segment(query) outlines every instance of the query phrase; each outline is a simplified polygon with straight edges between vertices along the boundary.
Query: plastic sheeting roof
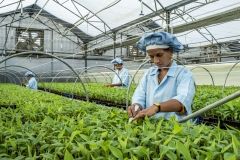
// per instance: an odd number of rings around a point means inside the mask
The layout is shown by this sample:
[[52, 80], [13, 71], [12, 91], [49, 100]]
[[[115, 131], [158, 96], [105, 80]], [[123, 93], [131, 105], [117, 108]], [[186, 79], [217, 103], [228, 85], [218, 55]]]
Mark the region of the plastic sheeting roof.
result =
[[[50, 18], [64, 26], [73, 27], [77, 24], [76, 28], [72, 31], [82, 39], [87, 41], [88, 39], [104, 33], [118, 27], [137, 19], [140, 18], [141, 6], [141, 0], [22, 0], [22, 4], [25, 13], [30, 7], [34, 13], [38, 13], [42, 7], [41, 15]], [[192, 0], [192, 3], [174, 10], [171, 13], [170, 18], [170, 27], [182, 25], [188, 22], [196, 21], [205, 17], [217, 14], [221, 14], [223, 12], [240, 6], [239, 0], [195, 0], [197, 1]], [[216, 24], [206, 27], [202, 27], [197, 30], [191, 30], [181, 33], [176, 34], [177, 36], [183, 44], [188, 44], [191, 46], [199, 46], [231, 40], [240, 39], [239, 33], [240, 19], [236, 20], [232, 20], [229, 22], [225, 22], [221, 24]], [[143, 10], [144, 16], [163, 8], [165, 8], [181, 1], [182, 0], [143, 0]], [[15, 11], [20, 12], [21, 4], [18, 8], [19, 0], [4, 0], [0, 2], [0, 16], [5, 16], [14, 13]], [[160, 18], [162, 16], [164, 19], [166, 15], [162, 14], [151, 18], [153, 20], [160, 26], [166, 27], [166, 22]], [[87, 19], [88, 23], [83, 21], [83, 17]]]
[[[183, 44], [188, 44], [193, 47], [195, 46], [199, 46], [211, 44], [209, 41], [216, 44], [216, 43], [220, 43], [233, 40], [240, 39], [240, 28], [239, 30], [240, 23], [240, 19], [236, 19], [228, 22], [220, 23], [204, 27], [199, 28], [199, 32], [195, 30], [188, 31], [183, 33], [176, 34], [176, 35]], [[185, 15], [171, 22], [173, 26], [184, 24], [186, 19], [187, 22], [196, 21], [203, 18], [214, 15], [218, 14], [221, 16], [222, 13], [229, 10], [233, 9], [240, 10], [240, 1], [238, 0], [221, 0], [214, 2], [204, 6], [189, 13], [189, 15]], [[197, 7], [197, 3], [191, 3], [185, 7], [186, 12], [189, 9], [193, 7]], [[240, 18], [240, 14], [238, 17]], [[181, 19], [183, 18], [184, 20]]]

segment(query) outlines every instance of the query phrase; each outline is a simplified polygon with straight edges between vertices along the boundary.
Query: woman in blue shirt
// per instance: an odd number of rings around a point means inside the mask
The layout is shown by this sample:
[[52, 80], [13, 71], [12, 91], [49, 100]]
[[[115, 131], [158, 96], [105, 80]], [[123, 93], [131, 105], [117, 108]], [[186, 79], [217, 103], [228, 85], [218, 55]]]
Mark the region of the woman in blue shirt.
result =
[[177, 121], [188, 115], [192, 113], [191, 105], [195, 91], [194, 79], [190, 71], [186, 67], [177, 65], [175, 61], [172, 60], [172, 56], [174, 52], [179, 52], [183, 47], [181, 43], [177, 39], [174, 35], [164, 32], [157, 32], [155, 33], [145, 34], [136, 45], [141, 50], [148, 53], [149, 56], [156, 66], [152, 67], [146, 71], [137, 88], [136, 89], [132, 98], [132, 105], [128, 107], [128, 113], [129, 117], [133, 117], [133, 121], [143, 117], [148, 116], [164, 117], [168, 119], [173, 116], [175, 116]]
[[27, 84], [23, 82], [22, 85], [28, 88], [33, 90], [37, 90], [37, 82], [35, 78], [35, 74], [29, 71], [27, 72], [26, 72], [25, 76], [26, 76], [28, 80], [28, 84]]
[[129, 84], [130, 80], [130, 76], [129, 71], [125, 68], [123, 66], [124, 61], [119, 58], [117, 58], [111, 61], [111, 63], [115, 65], [114, 66], [116, 70], [112, 83], [113, 84], [109, 84], [105, 85], [106, 87], [123, 88], [127, 88]]

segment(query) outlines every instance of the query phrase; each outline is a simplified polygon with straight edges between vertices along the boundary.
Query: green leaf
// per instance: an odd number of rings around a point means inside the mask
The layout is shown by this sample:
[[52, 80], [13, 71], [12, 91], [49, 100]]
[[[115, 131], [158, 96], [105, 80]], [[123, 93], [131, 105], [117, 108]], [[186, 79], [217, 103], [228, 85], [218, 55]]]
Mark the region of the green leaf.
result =
[[177, 160], [177, 158], [176, 154], [171, 151], [168, 151], [166, 154], [166, 156], [172, 160]]
[[186, 146], [179, 141], [177, 139], [176, 144], [177, 151], [181, 153], [187, 160], [191, 160], [192, 159], [190, 155], [190, 153]]
[[240, 154], [238, 152], [239, 145], [239, 142], [236, 137], [232, 134], [231, 133], [232, 138], [232, 142], [235, 155], [236, 155]]
[[42, 139], [42, 135], [38, 135], [38, 137], [33, 140], [32, 144], [35, 145]]
[[223, 153], [227, 151], [233, 144], [232, 143], [228, 145], [223, 148], [221, 152]]
[[73, 156], [71, 155], [67, 149], [66, 149], [64, 157], [64, 160], [74, 160]]
[[23, 155], [17, 157], [13, 160], [21, 160], [25, 158], [25, 156], [21, 156]]
[[49, 159], [50, 159], [50, 160], [54, 158], [54, 155], [49, 153], [43, 153], [45, 154], [41, 154], [44, 158]]
[[145, 155], [149, 156], [148, 155], [148, 153], [145, 147], [141, 146], [137, 146], [139, 147], [133, 148], [132, 149], [138, 156], [143, 157]]
[[128, 139], [127, 137], [124, 141], [119, 137], [118, 136], [118, 140], [122, 148], [123, 152], [125, 152], [127, 144]]
[[150, 129], [154, 129], [155, 131], [155, 126], [150, 122], [148, 117], [146, 115], [145, 117], [145, 121], [144, 121], [149, 128]]
[[224, 156], [224, 160], [236, 160], [236, 155], [231, 153], [225, 153]]
[[165, 154], [170, 150], [167, 146], [163, 145], [160, 145], [160, 159], [162, 159]]
[[149, 135], [146, 137], [142, 139], [141, 144], [145, 142], [145, 141], [149, 141], [149, 139], [150, 139], [155, 136], [156, 136], [156, 133], [151, 133], [149, 130]]
[[148, 133], [148, 128], [145, 124], [144, 122], [143, 125], [143, 131], [144, 133]]
[[31, 151], [32, 151], [31, 147], [28, 145], [27, 144], [28, 150], [28, 156], [31, 157], [32, 157], [32, 155]]
[[51, 117], [47, 116], [45, 119], [47, 123], [51, 125], [52, 126], [54, 126], [54, 122], [55, 122]]
[[171, 132], [174, 134], [176, 134], [182, 131], [183, 127], [179, 125], [175, 120], [174, 123], [174, 130]]
[[165, 146], [169, 143], [174, 135], [172, 135], [166, 140], [165, 141], [163, 144]]
[[[82, 137], [81, 138], [88, 142], [89, 141], [90, 141], [89, 137], [83, 134], [78, 134]], [[81, 132], [80, 130], [79, 132]]]
[[[72, 141], [76, 135], [80, 134], [82, 131], [75, 131], [73, 132], [72, 132], [70, 140], [71, 143]], [[81, 134], [80, 136], [82, 137]], [[84, 134], [84, 136], [85, 136], [85, 135]], [[83, 137], [83, 139], [84, 139], [84, 138]]]
[[110, 140], [108, 140], [104, 142], [101, 147], [102, 147], [105, 152], [107, 152], [109, 148], [110, 144]]
[[186, 142], [185, 143], [187, 149], [189, 150], [190, 142], [191, 141], [189, 135], [188, 138]]
[[123, 137], [125, 137], [125, 135], [122, 130], [119, 129], [113, 126], [112, 126], [115, 131], [116, 133], [117, 131], [118, 136]]
[[199, 137], [199, 135], [202, 131], [204, 127], [204, 125], [200, 126], [202, 127], [197, 127], [193, 128], [190, 132], [192, 137], [195, 138], [195, 137]]
[[110, 118], [112, 118], [116, 116], [117, 115], [113, 112], [111, 112]]
[[11, 147], [12, 145], [15, 149], [17, 145], [16, 141], [12, 140], [10, 140]]
[[133, 130], [131, 126], [131, 123], [126, 123], [125, 126], [125, 128], [127, 132], [127, 137], [131, 137], [131, 135], [133, 132]]
[[80, 143], [77, 142], [78, 147], [79, 147], [81, 152], [84, 156], [88, 157], [89, 160], [89, 155], [90, 155], [88, 150]]
[[105, 138], [108, 134], [108, 131], [106, 131], [101, 134], [101, 138]]
[[196, 138], [193, 143], [195, 144], [199, 144], [197, 143], [201, 140], [201, 136], [197, 138]]
[[121, 160], [123, 160], [123, 155], [121, 151], [117, 148], [112, 146], [109, 146], [109, 150], [110, 149], [112, 154], [117, 158]]
[[156, 129], [157, 132], [161, 131], [160, 130], [164, 119], [162, 118], [158, 123]]
[[65, 128], [58, 134], [57, 138], [58, 136], [58, 139], [61, 139], [63, 136], [65, 132]]

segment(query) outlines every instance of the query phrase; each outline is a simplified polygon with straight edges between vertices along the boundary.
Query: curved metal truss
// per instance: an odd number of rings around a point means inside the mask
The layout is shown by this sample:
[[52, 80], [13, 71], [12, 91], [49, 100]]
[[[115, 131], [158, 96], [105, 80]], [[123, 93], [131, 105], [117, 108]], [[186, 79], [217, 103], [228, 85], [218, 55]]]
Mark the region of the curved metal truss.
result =
[[8, 60], [9, 59], [16, 57], [16, 56], [27, 55], [33, 54], [34, 56], [34, 54], [45, 55], [49, 56], [58, 60], [63, 63], [71, 69], [73, 73], [74, 72], [75, 73], [82, 85], [86, 95], [86, 100], [89, 101], [88, 94], [86, 88], [81, 79], [74, 69], [67, 63], [61, 59], [53, 55], [42, 52], [25, 52], [21, 53], [9, 56], [4, 59], [0, 61], [0, 64]]

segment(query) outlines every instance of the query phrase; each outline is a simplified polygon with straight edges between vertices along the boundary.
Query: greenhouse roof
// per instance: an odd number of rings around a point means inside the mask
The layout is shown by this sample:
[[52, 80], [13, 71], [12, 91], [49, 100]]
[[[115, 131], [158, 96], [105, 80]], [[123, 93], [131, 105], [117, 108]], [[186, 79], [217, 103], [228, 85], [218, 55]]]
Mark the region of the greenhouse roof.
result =
[[[17, 13], [34, 14], [33, 18], [36, 18], [39, 14], [52, 20], [66, 27], [84, 42], [92, 41], [102, 37], [109, 37], [113, 38], [113, 34], [117, 34], [123, 29], [130, 28], [149, 20], [153, 21], [154, 30], [169, 27], [171, 32], [175, 34], [183, 44], [187, 44], [190, 46], [199, 46], [213, 44], [240, 39], [239, 31], [240, 21], [240, 4], [239, 0], [173, 0], [165, 0], [161, 1], [157, 0], [79, 0], [9, 0], [2, 0], [0, 3], [0, 16], [3, 17]], [[166, 24], [167, 16], [170, 18], [169, 25]], [[141, 11], [145, 15], [140, 15]], [[15, 17], [15, 19], [20, 19], [20, 17]]]

